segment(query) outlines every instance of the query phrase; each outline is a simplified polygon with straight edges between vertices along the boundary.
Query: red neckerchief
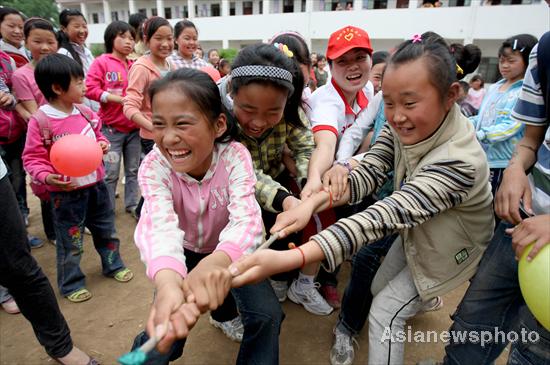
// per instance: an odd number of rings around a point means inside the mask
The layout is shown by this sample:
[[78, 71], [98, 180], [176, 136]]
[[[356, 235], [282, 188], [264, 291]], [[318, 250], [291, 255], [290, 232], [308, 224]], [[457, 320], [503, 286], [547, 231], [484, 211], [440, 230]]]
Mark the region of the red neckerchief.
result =
[[[331, 82], [333, 86], [336, 90], [344, 103], [345, 107], [345, 114], [348, 115], [350, 114], [355, 116], [356, 117], [358, 113], [356, 114], [348, 103], [341, 89], [336, 83], [333, 78], [331, 78]], [[356, 102], [360, 108], [360, 112], [361, 111], [365, 108], [366, 108], [369, 102], [366, 96], [363, 91], [363, 89], [361, 89], [356, 95]]]

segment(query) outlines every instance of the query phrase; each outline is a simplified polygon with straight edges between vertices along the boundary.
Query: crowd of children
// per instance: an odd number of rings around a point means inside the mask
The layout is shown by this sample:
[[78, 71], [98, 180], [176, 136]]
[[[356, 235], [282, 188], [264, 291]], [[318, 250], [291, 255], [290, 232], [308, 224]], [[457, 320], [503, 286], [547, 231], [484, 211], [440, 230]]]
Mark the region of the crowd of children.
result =
[[[66, 9], [61, 12], [59, 33], [45, 18], [26, 18], [15, 9], [0, 8], [0, 189], [3, 201], [20, 208], [21, 216], [12, 217], [15, 229], [2, 228], [1, 236], [21, 245], [8, 254], [32, 263], [18, 269], [0, 260], [0, 301], [8, 313], [24, 312], [48, 354], [62, 364], [97, 363], [74, 346], [47, 280], [31, 258], [28, 247], [40, 247], [36, 237], [26, 237], [23, 218], [29, 214], [26, 201], [26, 172], [30, 177], [33, 192], [40, 198], [45, 238], [56, 246], [57, 284], [60, 294], [75, 304], [92, 298], [80, 265], [87, 230], [100, 257], [103, 275], [125, 284], [135, 276], [121, 258], [115, 226], [115, 210], [121, 165], [124, 172], [124, 210], [138, 220], [133, 239], [155, 289], [146, 329], [134, 339], [134, 350], [154, 336], [160, 343], [148, 356], [146, 364], [165, 364], [182, 356], [186, 339], [201, 314], [210, 311], [210, 323], [240, 345], [237, 363], [278, 364], [279, 336], [284, 317], [280, 303], [288, 298], [313, 314], [326, 315], [342, 306], [329, 357], [331, 364], [353, 364], [353, 340], [368, 320], [369, 364], [405, 362], [404, 343], [383, 340], [386, 328], [398, 333], [416, 313], [442, 308], [442, 296], [471, 278], [473, 282], [454, 318], [453, 329], [472, 328], [501, 317], [480, 321], [479, 310], [491, 311], [491, 303], [478, 298], [480, 290], [496, 295], [486, 282], [497, 246], [514, 274], [513, 245], [520, 254], [528, 237], [541, 247], [548, 242], [549, 207], [548, 138], [541, 143], [548, 124], [547, 89], [548, 62], [548, 38], [536, 49], [537, 38], [523, 33], [503, 41], [498, 53], [501, 79], [485, 91], [482, 77], [474, 74], [469, 83], [459, 81], [476, 70], [482, 54], [475, 45], [449, 44], [433, 31], [414, 35], [389, 52], [374, 50], [366, 30], [350, 25], [332, 32], [325, 54], [310, 54], [306, 40], [297, 32], [279, 32], [269, 42], [243, 47], [230, 66], [215, 48], [199, 56], [198, 30], [189, 19], [172, 24], [160, 16], [131, 15], [130, 22], [114, 21], [104, 30], [105, 53], [95, 59], [87, 46], [87, 21], [79, 10]], [[49, 151], [59, 138], [76, 133], [97, 141], [103, 152], [103, 164], [82, 178], [62, 175], [50, 161]], [[511, 329], [520, 319], [550, 342], [550, 334], [533, 318], [519, 298], [502, 326]], [[471, 354], [485, 355], [478, 345], [450, 343], [444, 363], [460, 363]], [[342, 304], [336, 289], [338, 268], [345, 259], [353, 259], [352, 271]], [[549, 353], [516, 347], [513, 354], [550, 362]], [[22, 277], [34, 277], [37, 283], [17, 288], [17, 269]], [[41, 293], [44, 309], [31, 308], [32, 294]], [[257, 250], [269, 236], [275, 236], [271, 249]], [[513, 179], [520, 179], [524, 190], [514, 192]], [[497, 218], [503, 218], [494, 235], [494, 200]], [[518, 217], [519, 203], [529, 217]], [[495, 308], [505, 308], [506, 304], [495, 299]], [[530, 178], [524, 174], [537, 161]], [[542, 105], [534, 116], [532, 104]]]

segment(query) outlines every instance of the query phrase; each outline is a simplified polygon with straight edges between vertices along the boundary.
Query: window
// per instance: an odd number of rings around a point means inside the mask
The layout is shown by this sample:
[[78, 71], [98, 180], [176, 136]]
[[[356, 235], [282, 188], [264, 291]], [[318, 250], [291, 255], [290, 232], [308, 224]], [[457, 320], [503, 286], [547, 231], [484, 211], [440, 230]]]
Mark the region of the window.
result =
[[99, 22], [99, 18], [98, 13], [92, 13], [92, 24], [98, 24]]
[[220, 4], [218, 3], [212, 3], [211, 6], [211, 16], [220, 16], [221, 14]]
[[305, 12], [306, 10], [306, 0], [302, 0], [301, 3], [301, 12]]
[[294, 0], [284, 0], [283, 3], [283, 13], [293, 13], [294, 11]]
[[236, 15], [236, 6], [235, 2], [230, 2], [230, 14], [228, 15], [232, 16]]
[[243, 4], [243, 15], [252, 15], [253, 13], [253, 2], [251, 1], [244, 1]]
[[263, 0], [260, 0], [259, 3], [259, 12], [260, 14], [264, 14], [265, 13], [264, 10], [263, 6], [264, 8]]
[[[368, 0], [367, 3], [367, 9], [386, 9], [388, 6], [388, 1], [386, 0]], [[398, 0], [396, 4], [396, 8], [399, 8], [399, 5], [401, 5], [402, 0]], [[409, 1], [407, 0], [403, 2], [406, 3], [405, 8], [408, 8], [408, 5]]]
[[117, 21], [119, 20], [118, 15], [119, 14], [115, 11], [111, 11], [111, 17], [112, 21]]
[[[409, 1], [407, 0], [397, 0], [396, 7], [397, 8], [408, 8], [409, 6]], [[386, 6], [387, 8], [387, 5]]]
[[167, 7], [164, 9], [165, 13], [165, 18], [168, 19], [172, 19], [172, 11], [171, 7]]
[[158, 16], [158, 13], [157, 8], [152, 8], [151, 10], [152, 16]]
[[138, 10], [139, 13], [144, 15], [147, 16], [147, 12], [145, 8], [142, 8]]
[[183, 9], [183, 13], [182, 18], [188, 18], [189, 16], [188, 8], [187, 5], [184, 5]]

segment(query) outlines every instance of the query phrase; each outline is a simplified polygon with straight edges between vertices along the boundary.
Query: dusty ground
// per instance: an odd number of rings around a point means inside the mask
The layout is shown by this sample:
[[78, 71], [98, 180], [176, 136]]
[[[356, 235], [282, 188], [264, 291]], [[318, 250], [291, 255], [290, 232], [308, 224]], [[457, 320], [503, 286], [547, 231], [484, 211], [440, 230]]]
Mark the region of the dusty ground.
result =
[[[102, 276], [99, 259], [93, 248], [90, 237], [86, 235], [86, 249], [81, 267], [87, 276], [87, 287], [93, 294], [93, 299], [79, 304], [73, 304], [58, 295], [58, 301], [71, 329], [74, 341], [78, 346], [106, 364], [116, 364], [116, 358], [130, 349], [134, 336], [142, 330], [152, 296], [152, 287], [144, 273], [144, 268], [132, 239], [135, 222], [119, 205], [117, 212], [117, 227], [121, 243], [122, 256], [125, 262], [136, 274], [131, 282], [122, 284]], [[320, 317], [308, 313], [302, 307], [288, 301], [282, 304], [286, 315], [280, 338], [280, 364], [328, 364], [333, 337], [332, 330], [339, 314], [334, 313], [326, 317]], [[22, 315], [9, 315], [0, 309], [0, 365], [31, 365], [54, 364], [37, 341], [29, 324]], [[235, 361], [239, 345], [229, 340], [218, 330], [213, 328], [204, 315], [192, 332], [185, 348], [184, 356], [174, 364], [231, 364]], [[467, 286], [463, 286], [444, 297], [445, 308], [437, 312], [419, 315], [410, 322], [413, 331], [443, 331], [448, 329], [451, 323], [449, 317], [455, 309]], [[443, 355], [444, 343], [411, 343], [406, 346], [405, 362], [410, 365], [427, 358], [441, 359]], [[34, 255], [48, 276], [56, 292], [55, 277], [55, 247], [46, 243], [42, 248], [33, 250]], [[29, 194], [31, 211], [29, 232], [44, 239], [37, 199]], [[354, 364], [366, 364], [368, 344], [366, 331], [358, 338], [359, 346]], [[349, 272], [349, 264], [345, 264], [340, 276], [340, 283], [345, 285]], [[497, 363], [505, 364], [502, 356]]]

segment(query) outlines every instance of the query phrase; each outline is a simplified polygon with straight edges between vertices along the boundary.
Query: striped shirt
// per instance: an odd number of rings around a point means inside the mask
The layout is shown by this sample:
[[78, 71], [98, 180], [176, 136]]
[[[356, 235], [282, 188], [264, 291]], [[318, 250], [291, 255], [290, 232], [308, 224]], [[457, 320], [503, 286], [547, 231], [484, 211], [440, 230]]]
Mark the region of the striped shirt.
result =
[[182, 57], [176, 49], [168, 58], [174, 64], [176, 69], [187, 68], [200, 69], [208, 65], [208, 63], [199, 57], [194, 56], [190, 62]]
[[[469, 198], [470, 191], [474, 185], [476, 174], [474, 166], [460, 160], [439, 160], [423, 166], [413, 178], [404, 178], [400, 188], [389, 196], [377, 202], [362, 212], [341, 220], [324, 231], [310, 238], [318, 243], [325, 255], [327, 268], [331, 271], [344, 260], [352, 256], [362, 245], [374, 242], [395, 232], [400, 232], [417, 226], [445, 211], [460, 204]], [[372, 147], [367, 153], [359, 166], [350, 174], [350, 188], [351, 192], [350, 203], [357, 203], [380, 187], [387, 178], [387, 173], [394, 168], [394, 136], [386, 124]]]
[[529, 65], [526, 72], [522, 89], [521, 90], [518, 101], [513, 111], [512, 116], [514, 119], [527, 125], [542, 127], [547, 127], [544, 140], [540, 146], [537, 155], [537, 161], [528, 177], [531, 186], [533, 206], [533, 211], [537, 214], [550, 214], [550, 133], [549, 122], [547, 118], [544, 99], [540, 81], [537, 60], [537, 55], [538, 45], [536, 45], [531, 52], [529, 59]]

